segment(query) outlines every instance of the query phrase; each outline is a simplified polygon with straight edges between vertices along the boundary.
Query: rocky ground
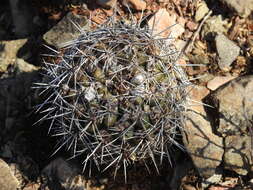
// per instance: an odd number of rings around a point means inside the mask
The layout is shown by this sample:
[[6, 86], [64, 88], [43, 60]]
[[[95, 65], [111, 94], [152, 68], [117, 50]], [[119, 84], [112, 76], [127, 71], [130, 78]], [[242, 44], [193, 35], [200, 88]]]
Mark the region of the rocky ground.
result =
[[[81, 1], [69, 0], [46, 1], [32, 0], [28, 1], [12, 0], [5, 0], [1, 2], [0, 13], [0, 150], [0, 190], [9, 190], [16, 189], [29, 190], [46, 189], [50, 190], [67, 189], [77, 190], [90, 189], [171, 189], [194, 190], [207, 189], [212, 190], [253, 189], [253, 74], [253, 0], [238, 1], [234, 0], [125, 0], [118, 1], [114, 0]], [[163, 165], [160, 174], [143, 172], [143, 168], [134, 168], [129, 170], [129, 180], [125, 185], [124, 176], [120, 175], [114, 179], [110, 172], [102, 174], [95, 172], [90, 178], [88, 174], [81, 172], [80, 160], [66, 160], [70, 156], [63, 150], [52, 156], [54, 151], [55, 139], [47, 135], [47, 123], [41, 123], [34, 124], [41, 116], [32, 109], [42, 100], [36, 90], [32, 88], [33, 84], [41, 80], [42, 55], [51, 52], [47, 47], [60, 48], [62, 43], [73, 39], [80, 34], [73, 22], [77, 24], [82, 28], [89, 30], [106, 21], [115, 12], [115, 6], [118, 11], [116, 16], [130, 17], [128, 6], [136, 19], [141, 18], [142, 10], [147, 19], [147, 24], [153, 25], [156, 32], [162, 31], [170, 27], [163, 35], [172, 35], [172, 42], [182, 54], [177, 63], [182, 65], [193, 85], [189, 90], [189, 103], [185, 128], [181, 139], [187, 151], [175, 154], [175, 162], [172, 168], [167, 164]]]

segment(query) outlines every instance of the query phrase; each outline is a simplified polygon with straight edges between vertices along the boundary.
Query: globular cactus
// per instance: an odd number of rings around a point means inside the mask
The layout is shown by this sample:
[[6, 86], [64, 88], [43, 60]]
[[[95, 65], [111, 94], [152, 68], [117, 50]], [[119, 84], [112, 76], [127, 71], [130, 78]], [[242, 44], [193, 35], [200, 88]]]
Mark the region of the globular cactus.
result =
[[40, 120], [52, 120], [49, 128], [51, 135], [60, 137], [57, 150], [63, 147], [72, 152], [73, 156], [83, 156], [84, 170], [88, 163], [95, 163], [99, 170], [103, 171], [111, 167], [116, 168], [115, 173], [122, 165], [125, 175], [128, 166], [140, 162], [148, 166], [151, 160], [158, 171], [158, 166], [165, 158], [170, 160], [170, 147], [174, 145], [181, 147], [177, 141], [184, 119], [186, 92], [186, 86], [190, 84], [181, 68], [177, 63], [178, 53], [172, 45], [165, 43], [165, 39], [154, 33], [153, 29], [146, 26], [142, 27], [140, 22], [134, 22], [116, 21], [112, 19], [92, 31], [83, 31], [77, 39], [67, 43], [54, 54], [54, 62], [45, 62], [44, 82], [37, 84], [47, 98], [37, 109], [46, 115]]

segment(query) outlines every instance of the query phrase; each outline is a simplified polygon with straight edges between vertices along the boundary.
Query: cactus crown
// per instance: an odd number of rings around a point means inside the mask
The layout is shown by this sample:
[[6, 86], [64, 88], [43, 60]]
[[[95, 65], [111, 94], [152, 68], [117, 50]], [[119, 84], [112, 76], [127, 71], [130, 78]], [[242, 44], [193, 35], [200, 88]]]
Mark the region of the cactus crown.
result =
[[139, 22], [123, 22], [112, 19], [92, 31], [83, 31], [78, 38], [65, 44], [54, 56], [54, 62], [45, 62], [45, 75], [44, 82], [37, 84], [43, 93], [47, 93], [47, 99], [37, 109], [45, 114], [41, 120], [52, 120], [49, 130], [52, 135], [59, 137], [59, 145], [56, 151], [64, 146], [73, 153], [73, 157], [82, 155], [84, 159], [84, 170], [88, 163], [95, 163], [99, 170], [105, 170], [113, 165], [116, 173], [121, 165], [124, 169], [125, 177], [128, 165], [138, 162], [144, 162], [147, 166], [146, 161], [151, 159], [158, 171], [157, 164], [166, 158], [170, 160], [170, 145], [181, 147], [176, 140], [183, 123], [185, 107], [185, 100], [186, 92], [185, 87], [189, 83], [183, 71], [176, 63], [178, 54], [172, 45], [165, 43], [165, 39], [154, 34], [153, 30], [147, 27], [141, 27]]

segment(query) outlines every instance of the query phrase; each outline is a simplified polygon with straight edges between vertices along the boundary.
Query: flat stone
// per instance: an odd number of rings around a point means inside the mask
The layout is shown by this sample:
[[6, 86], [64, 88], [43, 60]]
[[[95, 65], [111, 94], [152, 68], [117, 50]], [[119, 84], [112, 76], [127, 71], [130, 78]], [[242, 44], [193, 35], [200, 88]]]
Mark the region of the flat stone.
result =
[[216, 168], [220, 165], [222, 161], [222, 157], [224, 152], [222, 138], [213, 133], [212, 127], [204, 108], [204, 107], [201, 101], [204, 97], [208, 95], [209, 90], [202, 86], [194, 86], [193, 90], [189, 91], [189, 96], [193, 101], [189, 102], [189, 104], [196, 104], [194, 105], [189, 105], [189, 108], [186, 114], [186, 121], [184, 129], [183, 137], [183, 141], [185, 146], [191, 157], [195, 166], [199, 172], [202, 177], [208, 178], [212, 176], [215, 172]]
[[78, 15], [73, 14], [72, 12], [69, 12], [64, 18], [53, 27], [46, 33], [43, 35], [43, 39], [45, 40], [47, 44], [52, 45], [58, 48], [60, 48], [65, 43], [71, 41], [75, 39], [81, 34], [77, 27], [72, 23], [74, 23], [78, 25], [83, 29], [87, 29], [86, 30], [89, 28], [87, 22], [86, 17]]
[[5, 162], [1, 159], [0, 160], [0, 190], [15, 190], [19, 188], [19, 183], [16, 177], [15, 177], [7, 163]]
[[208, 81], [207, 86], [207, 88], [214, 91], [215, 90], [224, 84], [230, 81], [235, 78], [237, 77], [234, 76], [217, 76], [212, 79], [213, 80]]
[[235, 135], [248, 135], [249, 127], [253, 127], [251, 123], [250, 125], [250, 121], [252, 121], [253, 115], [253, 75], [239, 77], [227, 83], [218, 89], [211, 95], [212, 103], [219, 115], [217, 118], [218, 119], [217, 126], [217, 130], [222, 136]]
[[251, 155], [253, 150], [252, 151], [251, 142], [251, 137], [249, 136], [229, 136], [225, 138], [225, 145], [224, 164], [225, 168], [234, 171], [240, 175], [247, 175], [249, 171], [253, 171], [253, 163]]
[[220, 33], [216, 36], [215, 41], [216, 45], [217, 53], [219, 57], [218, 64], [220, 69], [224, 71], [228, 71], [231, 69], [230, 66], [240, 53], [240, 49], [235, 43], [228, 39], [225, 35]]

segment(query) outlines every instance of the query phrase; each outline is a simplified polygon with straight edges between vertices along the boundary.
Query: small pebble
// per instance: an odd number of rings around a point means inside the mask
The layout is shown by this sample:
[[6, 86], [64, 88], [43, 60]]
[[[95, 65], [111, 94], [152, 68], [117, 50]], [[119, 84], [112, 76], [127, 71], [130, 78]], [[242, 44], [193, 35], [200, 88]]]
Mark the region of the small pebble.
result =
[[213, 80], [208, 81], [207, 86], [207, 88], [214, 91], [215, 90], [224, 84], [230, 81], [235, 78], [237, 77], [234, 76], [218, 76], [212, 79]]

